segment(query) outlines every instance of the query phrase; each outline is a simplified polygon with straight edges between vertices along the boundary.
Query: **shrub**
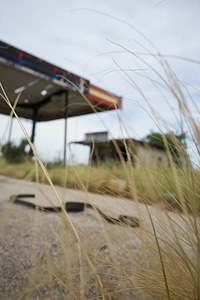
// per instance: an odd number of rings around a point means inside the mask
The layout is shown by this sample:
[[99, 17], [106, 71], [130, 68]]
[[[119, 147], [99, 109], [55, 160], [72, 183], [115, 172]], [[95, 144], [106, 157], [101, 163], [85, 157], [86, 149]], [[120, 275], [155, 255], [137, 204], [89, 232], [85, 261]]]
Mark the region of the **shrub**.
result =
[[10, 163], [20, 163], [24, 161], [27, 157], [26, 147], [28, 144], [27, 140], [26, 139], [22, 139], [19, 145], [17, 145], [13, 142], [8, 142], [2, 146], [2, 147], [1, 151], [5, 159]]

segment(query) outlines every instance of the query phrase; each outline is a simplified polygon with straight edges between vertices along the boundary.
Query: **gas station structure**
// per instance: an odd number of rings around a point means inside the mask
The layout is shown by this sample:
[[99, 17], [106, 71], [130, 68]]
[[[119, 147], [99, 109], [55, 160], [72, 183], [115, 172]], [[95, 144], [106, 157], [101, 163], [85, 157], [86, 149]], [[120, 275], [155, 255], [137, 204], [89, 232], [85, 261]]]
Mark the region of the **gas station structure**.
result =
[[[67, 117], [79, 116], [94, 113], [98, 113], [121, 108], [122, 98], [116, 95], [94, 85], [90, 81], [86, 79], [45, 61], [24, 51], [14, 47], [0, 40], [0, 81], [9, 101], [14, 108], [18, 117], [32, 120], [33, 124], [32, 127], [31, 142], [34, 143], [35, 129], [37, 122], [41, 122], [61, 119], [65, 119], [64, 138], [64, 162], [66, 162], [67, 121]], [[12, 115], [12, 110], [1, 94], [0, 97], [0, 114]], [[15, 99], [18, 99], [17, 104]]]

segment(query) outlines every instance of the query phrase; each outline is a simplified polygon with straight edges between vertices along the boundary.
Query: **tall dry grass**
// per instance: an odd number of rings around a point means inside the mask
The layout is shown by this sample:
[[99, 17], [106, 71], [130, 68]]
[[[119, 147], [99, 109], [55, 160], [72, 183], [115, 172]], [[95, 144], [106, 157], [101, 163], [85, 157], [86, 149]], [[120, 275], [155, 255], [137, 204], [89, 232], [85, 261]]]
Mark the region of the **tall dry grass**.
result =
[[[155, 167], [141, 163], [141, 168], [137, 171], [132, 164], [128, 164], [121, 158], [120, 166], [112, 165], [95, 168], [91, 166], [68, 166], [64, 168], [49, 168], [41, 160], [35, 148], [31, 143], [27, 133], [2, 87], [1, 95], [9, 106], [12, 114], [16, 117], [33, 151], [35, 161], [26, 164], [26, 168], [5, 166], [5, 162], [1, 159], [1, 173], [6, 175], [6, 167], [10, 176], [46, 183], [50, 186], [58, 202], [62, 207], [63, 203], [56, 189], [55, 183], [84, 191], [89, 203], [91, 195], [87, 191], [118, 196], [109, 200], [114, 208], [120, 197], [128, 198], [127, 202], [122, 203], [129, 214], [132, 208], [140, 221], [140, 228], [131, 228], [108, 224], [95, 212], [87, 211], [77, 217], [68, 213], [64, 210], [57, 216], [36, 211], [25, 210], [16, 209], [17, 214], [13, 215], [13, 208], [9, 205], [2, 206], [1, 239], [1, 251], [6, 252], [1, 262], [5, 269], [5, 284], [10, 284], [10, 289], [2, 285], [1, 299], [59, 299], [200, 299], [200, 261], [199, 210], [200, 196], [199, 173], [189, 162], [181, 166], [177, 167], [165, 141], [169, 162], [169, 169]], [[159, 54], [153, 55], [147, 51], [157, 62], [162, 69], [161, 74], [151, 65], [137, 55], [125, 49], [140, 61], [151, 69], [155, 76], [150, 79], [146, 73], [142, 75], [154, 85], [163, 86], [166, 93], [171, 95], [179, 108], [179, 112], [185, 123], [199, 153], [199, 125], [194, 118], [187, 101], [188, 95], [164, 58]], [[117, 66], [127, 79], [148, 104], [155, 122], [162, 133], [164, 128], [170, 130], [167, 121], [162, 119], [162, 127], [151, 104], [145, 94], [128, 72]], [[116, 179], [122, 179], [125, 183], [124, 187], [119, 189]], [[18, 227], [18, 236], [14, 238], [12, 234], [13, 226]], [[184, 155], [178, 141], [174, 140], [179, 152]], [[7, 270], [4, 263], [7, 259], [7, 265], [12, 264], [12, 268]], [[17, 217], [23, 224], [21, 229], [18, 224]], [[17, 247], [18, 243], [21, 248], [19, 252]]]

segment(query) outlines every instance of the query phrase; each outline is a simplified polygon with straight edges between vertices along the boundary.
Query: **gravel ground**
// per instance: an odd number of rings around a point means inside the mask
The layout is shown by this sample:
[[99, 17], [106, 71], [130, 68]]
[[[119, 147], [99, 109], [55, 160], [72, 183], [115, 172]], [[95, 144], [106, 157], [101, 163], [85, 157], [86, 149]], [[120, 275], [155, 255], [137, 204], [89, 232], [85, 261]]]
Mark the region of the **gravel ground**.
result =
[[[106, 213], [114, 217], [122, 213], [137, 216], [140, 220], [140, 226], [136, 228], [109, 224], [95, 211], [85, 207], [84, 212], [68, 214], [69, 220], [64, 214], [46, 213], [17, 204], [11, 203], [8, 198], [14, 193], [35, 192], [35, 184], [0, 176], [0, 186], [1, 190], [0, 205], [0, 299], [101, 299], [101, 286], [97, 283], [100, 277], [106, 299], [166, 299], [159, 295], [145, 294], [144, 289], [140, 295], [140, 288], [134, 288], [134, 283], [138, 280], [137, 275], [141, 277], [144, 268], [154, 269], [154, 265], [149, 262], [149, 252], [145, 250], [152, 238], [151, 224], [145, 206], [123, 199], [118, 199], [91, 194], [86, 195], [82, 192], [67, 190], [65, 196], [72, 201], [85, 201], [94, 203]], [[157, 229], [157, 234], [163, 237], [164, 233], [169, 235], [170, 229], [169, 219], [156, 208], [150, 207], [151, 214]], [[187, 224], [183, 218], [169, 212], [170, 220], [176, 220], [177, 232], [181, 235], [187, 231]], [[39, 190], [52, 199], [48, 185], [40, 185]], [[186, 245], [186, 251], [191, 251], [190, 247]], [[91, 261], [95, 267], [95, 272], [91, 266]], [[137, 274], [135, 270], [140, 270], [141, 274]], [[152, 246], [152, 253], [156, 250]], [[59, 188], [60, 193], [64, 192]]]

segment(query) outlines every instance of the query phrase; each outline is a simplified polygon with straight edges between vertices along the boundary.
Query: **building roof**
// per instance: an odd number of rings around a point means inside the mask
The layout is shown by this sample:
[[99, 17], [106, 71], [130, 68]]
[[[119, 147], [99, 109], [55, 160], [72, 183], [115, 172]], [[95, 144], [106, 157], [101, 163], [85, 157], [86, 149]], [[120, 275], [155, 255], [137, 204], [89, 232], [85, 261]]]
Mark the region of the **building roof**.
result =
[[138, 144], [147, 147], [151, 146], [150, 147], [162, 150], [165, 150], [164, 147], [160, 146], [152, 145], [147, 142], [141, 140], [137, 140], [132, 138], [126, 138], [122, 139], [110, 139], [105, 141], [95, 140], [96, 139], [91, 140], [87, 140], [87, 139], [80, 141], [73, 141], [69, 143], [72, 144], [79, 144], [92, 147], [94, 144], [97, 145], [98, 148], [105, 148], [112, 146], [110, 145], [116, 146], [114, 145], [122, 146], [128, 143]]

